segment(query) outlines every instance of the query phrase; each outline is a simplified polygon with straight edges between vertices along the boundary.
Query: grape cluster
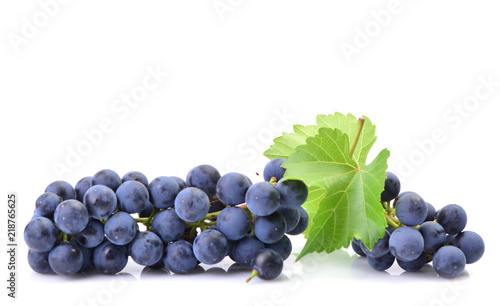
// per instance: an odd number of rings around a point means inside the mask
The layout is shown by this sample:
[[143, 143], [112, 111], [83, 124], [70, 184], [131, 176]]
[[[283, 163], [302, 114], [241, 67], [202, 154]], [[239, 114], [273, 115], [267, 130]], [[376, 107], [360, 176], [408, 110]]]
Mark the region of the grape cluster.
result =
[[130, 172], [121, 177], [115, 172], [107, 169], [78, 181], [74, 187], [65, 181], [56, 181], [48, 185], [44, 193], [38, 197], [34, 214], [24, 231], [24, 238], [29, 248], [28, 261], [32, 269], [39, 273], [54, 273], [64, 275], [72, 275], [93, 267], [104, 274], [116, 274], [126, 267], [130, 256], [137, 264], [159, 269], [165, 268], [174, 273], [188, 273], [200, 264], [217, 264], [227, 256], [241, 266], [252, 268], [251, 278], [257, 276], [262, 279], [273, 279], [281, 274], [284, 260], [288, 259], [292, 249], [291, 241], [286, 234], [295, 235], [302, 233], [308, 226], [308, 215], [301, 205], [306, 201], [308, 190], [304, 182], [297, 180], [282, 180], [285, 170], [281, 165], [284, 159], [273, 159], [264, 167], [264, 181], [253, 184], [247, 176], [233, 172], [221, 176], [217, 169], [209, 165], [201, 165], [189, 170], [185, 181], [178, 177], [160, 176], [149, 182], [145, 175], [136, 171]]
[[470, 264], [479, 260], [483, 255], [485, 248], [484, 240], [474, 231], [464, 231], [467, 221], [467, 216], [465, 210], [457, 204], [449, 204], [436, 211], [433, 205], [425, 201], [421, 196], [414, 192], [400, 192], [401, 186], [398, 177], [391, 172], [387, 172], [384, 190], [381, 195], [381, 202], [384, 207], [386, 217], [388, 224], [384, 237], [377, 241], [374, 247], [370, 250], [359, 240], [354, 238], [351, 243], [352, 248], [358, 255], [367, 257], [368, 264], [375, 270], [383, 271], [391, 267], [395, 260], [402, 269], [411, 272], [418, 271], [426, 264], [432, 261], [434, 271], [440, 276], [446, 278], [454, 278], [463, 272], [466, 264]]

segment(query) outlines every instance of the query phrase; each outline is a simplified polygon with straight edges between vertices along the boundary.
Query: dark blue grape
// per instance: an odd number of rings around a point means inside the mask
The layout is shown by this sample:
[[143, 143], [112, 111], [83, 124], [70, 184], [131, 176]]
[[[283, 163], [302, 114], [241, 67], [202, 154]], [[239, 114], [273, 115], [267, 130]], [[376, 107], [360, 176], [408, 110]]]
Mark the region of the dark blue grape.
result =
[[415, 226], [420, 224], [424, 222], [427, 217], [428, 210], [426, 202], [417, 194], [411, 193], [399, 198], [396, 204], [396, 208], [395, 213], [399, 221], [405, 225], [410, 226]]
[[388, 253], [389, 251], [389, 241], [391, 234], [387, 231], [386, 230], [384, 236], [377, 241], [372, 250], [365, 246], [363, 242], [360, 241], [359, 244], [361, 248], [368, 258], [369, 257], [380, 257]]
[[356, 254], [357, 254], [363, 257], [366, 257], [366, 255], [363, 251], [360, 245], [361, 241], [356, 238], [353, 238], [352, 242], [351, 240], [351, 245]]
[[147, 177], [142, 173], [138, 171], [131, 171], [127, 173], [122, 177], [122, 183], [123, 183], [127, 181], [136, 181], [141, 183], [146, 187], [147, 187], [149, 183]]
[[457, 235], [453, 235], [447, 234], [446, 237], [445, 241], [445, 245], [450, 244], [451, 244], [454, 239], [456, 236]]
[[268, 216], [256, 216], [254, 220], [254, 233], [257, 238], [261, 241], [267, 244], [271, 244], [277, 242], [284, 236], [286, 228], [286, 220], [279, 212], [275, 212]]
[[76, 192], [72, 185], [65, 181], [58, 180], [60, 181], [55, 181], [51, 183], [46, 187], [45, 192], [50, 192], [55, 194], [59, 196], [64, 200], [72, 199], [76, 199]]
[[174, 206], [175, 199], [179, 192], [179, 186], [176, 181], [172, 178], [165, 176], [161, 176], [152, 180], [148, 186], [148, 188], [153, 206], [160, 209], [165, 209]]
[[118, 212], [109, 217], [104, 226], [104, 231], [107, 238], [111, 243], [118, 245], [123, 245], [127, 244], [133, 240], [137, 233], [138, 229], [137, 223], [131, 215], [125, 212]]
[[286, 169], [282, 167], [281, 168], [282, 163], [286, 160], [283, 158], [277, 158], [270, 160], [266, 165], [263, 172], [264, 178], [265, 181], [269, 182], [273, 176], [277, 181], [278, 181], [282, 179], [284, 175]]
[[126, 181], [120, 185], [116, 191], [116, 196], [118, 201], [118, 205], [120, 209], [126, 212], [131, 213], [138, 213], [145, 209], [146, 206], [149, 202], [149, 193], [147, 188], [141, 183], [137, 181]]
[[47, 217], [45, 218], [53, 219], [55, 210], [60, 203], [62, 202], [62, 198], [59, 196], [51, 192], [45, 192], [37, 198], [36, 202], [36, 206], [37, 216]]
[[217, 218], [216, 225], [218, 230], [224, 234], [227, 239], [234, 240], [238, 240], [244, 237], [248, 232], [250, 228], [250, 219], [248, 215], [242, 208], [236, 207], [227, 207], [220, 212]]
[[157, 262], [162, 258], [164, 246], [161, 240], [155, 233], [148, 231], [139, 232], [129, 246], [129, 253], [133, 260], [138, 264], [147, 266], [153, 264]]
[[199, 234], [195, 239], [193, 245], [193, 251], [196, 258], [201, 262], [207, 264], [215, 264], [221, 261], [226, 256], [228, 248], [228, 243], [226, 238], [223, 234], [218, 231], [214, 229], [207, 229]]
[[92, 266], [93, 262], [93, 256], [94, 248], [87, 248], [80, 245], [76, 245], [80, 250], [82, 252], [83, 258], [83, 262], [80, 271], [84, 271], [88, 269]]
[[30, 249], [28, 252], [28, 263], [32, 270], [38, 273], [44, 274], [48, 274], [53, 272], [53, 271], [49, 264], [48, 260], [49, 252], [36, 252]]
[[231, 252], [231, 258], [237, 263], [242, 266], [250, 267], [253, 259], [255, 255], [260, 249], [264, 249], [265, 245], [253, 235], [247, 235], [239, 240], [234, 242]]
[[89, 215], [87, 209], [84, 204], [76, 200], [65, 200], [57, 206], [54, 215], [54, 221], [58, 228], [62, 231], [67, 234], [76, 234], [82, 231], [87, 225], [89, 221]]
[[302, 203], [303, 205], [307, 199], [308, 193], [308, 188], [306, 184], [301, 180], [296, 180], [291, 179], [279, 181], [276, 185], [276, 189], [279, 191], [280, 197], [280, 206], [291, 209], [301, 207]]
[[464, 254], [466, 258], [466, 263], [469, 264], [476, 262], [481, 258], [484, 253], [485, 249], [485, 245], [482, 237], [478, 234], [472, 231], [463, 231], [456, 236], [452, 241], [452, 245], [458, 247]]
[[298, 208], [300, 216], [300, 217], [299, 221], [297, 225], [293, 230], [286, 232], [287, 234], [292, 235], [297, 235], [302, 233], [307, 229], [309, 221], [308, 215], [304, 208], [300, 207]]
[[179, 240], [168, 245], [165, 249], [164, 266], [169, 270], [175, 273], [180, 274], [184, 274], [189, 272], [197, 266], [198, 262], [193, 252], [193, 248], [192, 244], [188, 242], [183, 240]]
[[427, 262], [427, 253], [423, 252], [417, 259], [410, 261], [404, 261], [397, 259], [397, 262], [400, 267], [405, 270], [409, 272], [415, 272], [420, 270]]
[[283, 215], [286, 221], [287, 225], [286, 232], [290, 232], [291, 231], [298, 225], [300, 218], [300, 213], [298, 208], [290, 209], [280, 206], [277, 211]]
[[93, 248], [99, 245], [104, 239], [104, 227], [103, 223], [98, 220], [90, 219], [89, 222], [83, 231], [82, 231], [74, 236], [79, 245], [88, 248]]
[[210, 213], [220, 211], [227, 207], [226, 206], [226, 205], [221, 202], [217, 197], [215, 197], [210, 200], [210, 207], [208, 213]]
[[434, 221], [435, 219], [436, 211], [435, 207], [431, 204], [427, 202], [426, 202], [428, 210], [427, 216], [425, 220], [426, 221]]
[[142, 218], [147, 218], [152, 214], [154, 207], [151, 203], [152, 202], [148, 202], [143, 210], [139, 213], [139, 217]]
[[456, 204], [450, 204], [445, 206], [438, 211], [436, 215], [436, 219], [438, 223], [442, 225], [445, 230], [448, 234], [457, 234], [461, 232], [465, 228], [467, 221], [467, 216], [465, 210], [460, 206]]
[[182, 179], [180, 177], [174, 176], [170, 176], [170, 178], [174, 179], [178, 185], [179, 187], [179, 191], [187, 187], [188, 187], [186, 182]]
[[210, 205], [209, 199], [206, 193], [202, 190], [198, 188], [194, 187], [187, 187], [180, 192], [175, 199], [175, 210], [178, 216], [183, 220], [187, 222], [197, 222], [203, 219], [209, 211]]
[[47, 252], [51, 250], [55, 245], [57, 241], [58, 237], [58, 231], [56, 227], [53, 222], [49, 219], [44, 217], [35, 217], [27, 224], [24, 230], [24, 239], [28, 247], [32, 250], [36, 252]]
[[255, 276], [265, 280], [269, 280], [273, 279], [277, 277], [281, 274], [283, 267], [283, 260], [281, 256], [274, 250], [265, 248], [260, 250], [256, 253], [252, 262], [252, 275], [247, 279], [247, 283]]
[[73, 275], [80, 271], [82, 267], [83, 263], [83, 255], [80, 249], [75, 245], [71, 243], [65, 242], [59, 245], [50, 251], [48, 258], [49, 264], [52, 270], [56, 273], [60, 275]]
[[127, 264], [128, 260], [128, 256], [127, 247], [122, 245], [117, 245], [113, 244], [108, 241], [104, 241], [103, 243], [94, 249], [93, 258], [93, 263], [97, 270], [102, 273], [109, 274], [115, 274], [123, 270]]
[[95, 185], [88, 189], [84, 196], [84, 203], [88, 211], [90, 217], [96, 219], [105, 219], [112, 215], [117, 208], [118, 203], [116, 195], [112, 189], [104, 185]]
[[439, 276], [446, 278], [453, 278], [461, 274], [465, 268], [466, 258], [463, 252], [458, 248], [454, 246], [444, 246], [435, 253], [433, 257], [433, 269], [437, 272]]
[[259, 216], [267, 216], [275, 212], [278, 208], [280, 204], [280, 195], [278, 191], [274, 185], [268, 182], [259, 182], [249, 187], [245, 197], [247, 207], [254, 215]]
[[391, 267], [395, 261], [395, 257], [389, 252], [379, 257], [375, 257], [367, 256], [367, 261], [370, 266], [375, 270], [380, 271], [384, 271]]
[[207, 194], [209, 198], [213, 197], [216, 193], [216, 185], [221, 176], [217, 169], [210, 165], [200, 165], [190, 170], [187, 175], [186, 182], [189, 187], [196, 187], [202, 190]]
[[272, 249], [281, 255], [283, 261], [287, 259], [291, 254], [292, 248], [292, 244], [289, 238], [285, 235], [284, 237], [277, 242], [272, 244], [265, 244], [266, 249], [267, 248]]
[[252, 184], [248, 177], [242, 174], [234, 172], [230, 172], [222, 176], [218, 181], [216, 185], [216, 194], [220, 201], [226, 205], [235, 205], [240, 204], [245, 202], [245, 195], [248, 189]]
[[118, 174], [115, 171], [107, 169], [106, 169], [98, 171], [93, 177], [92, 180], [92, 185], [104, 185], [108, 187], [114, 191], [116, 191], [122, 182], [122, 180]]
[[185, 221], [181, 220], [173, 209], [167, 209], [157, 213], [152, 220], [151, 227], [152, 231], [158, 235], [165, 244], [172, 241], [176, 240], [182, 237], [185, 229]]
[[421, 234], [424, 240], [424, 252], [430, 253], [434, 253], [441, 247], [445, 244], [446, 238], [446, 233], [443, 227], [439, 224], [435, 222], [431, 221], [427, 221], [419, 226], [418, 230]]
[[422, 236], [419, 231], [414, 228], [410, 227], [400, 227], [394, 231], [391, 235], [389, 239], [389, 249], [392, 254], [398, 259], [405, 261], [411, 261], [416, 259], [420, 256], [423, 251], [424, 245], [424, 241]]
[[386, 202], [388, 202], [394, 199], [399, 194], [401, 186], [399, 178], [393, 173], [388, 171], [387, 172], [387, 176], [386, 178], [383, 192], [381, 194], [381, 201]]
[[74, 188], [76, 193], [76, 199], [81, 202], [85, 201], [84, 200], [84, 196], [86, 192], [92, 185], [92, 178], [90, 175], [79, 180], [76, 184]]

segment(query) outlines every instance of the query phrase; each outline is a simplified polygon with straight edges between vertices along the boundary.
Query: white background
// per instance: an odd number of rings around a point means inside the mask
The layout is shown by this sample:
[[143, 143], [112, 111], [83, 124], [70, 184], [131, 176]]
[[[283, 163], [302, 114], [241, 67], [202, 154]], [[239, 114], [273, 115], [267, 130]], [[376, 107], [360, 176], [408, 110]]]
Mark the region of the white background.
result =
[[[499, 204], [498, 124], [500, 80], [499, 5], [496, 1], [256, 1], [245, 0], [167, 1], [70, 1], [66, 3], [43, 0], [39, 1], [1, 1], [0, 8], [1, 193], [5, 204], [7, 192], [18, 192], [19, 270], [18, 303], [30, 304], [99, 305], [153, 301], [164, 304], [269, 305], [303, 305], [311, 303], [381, 305], [467, 305], [498, 298], [498, 228]], [[354, 260], [351, 250], [309, 256], [299, 263], [287, 260], [283, 275], [273, 282], [255, 280], [245, 285], [246, 272], [227, 273], [220, 269], [186, 276], [142, 274], [140, 266], [130, 263], [121, 277], [91, 275], [75, 278], [38, 275], [28, 268], [22, 230], [31, 216], [35, 200], [50, 182], [60, 178], [72, 183], [105, 167], [123, 174], [131, 170], [143, 171], [150, 180], [159, 175], [184, 176], [194, 165], [210, 163], [223, 173], [238, 170], [258, 181], [266, 160], [261, 153], [284, 131], [290, 131], [293, 124], [313, 124], [316, 115], [337, 112], [368, 116], [377, 126], [378, 141], [372, 150], [371, 159], [384, 147], [390, 149], [389, 169], [402, 177], [403, 189], [416, 191], [438, 208], [456, 202], [466, 209], [469, 219], [467, 229], [481, 233], [486, 243], [486, 253], [480, 262], [467, 266], [463, 276], [451, 281], [436, 278], [430, 267], [426, 273], [408, 274], [395, 266], [386, 273], [373, 272], [363, 260]], [[7, 256], [1, 251], [2, 298], [12, 305], [16, 302], [6, 298]], [[6, 245], [6, 208], [2, 205], [1, 229], [2, 245]], [[301, 237], [294, 237], [294, 254], [305, 244]], [[152, 69], [161, 72], [157, 82], [150, 78]], [[217, 267], [227, 269], [231, 262], [225, 261]], [[67, 166], [57, 173], [53, 165]], [[91, 144], [84, 135], [95, 135]], [[125, 96], [132, 97], [130, 105], [125, 104]], [[100, 124], [108, 125], [99, 135]]]

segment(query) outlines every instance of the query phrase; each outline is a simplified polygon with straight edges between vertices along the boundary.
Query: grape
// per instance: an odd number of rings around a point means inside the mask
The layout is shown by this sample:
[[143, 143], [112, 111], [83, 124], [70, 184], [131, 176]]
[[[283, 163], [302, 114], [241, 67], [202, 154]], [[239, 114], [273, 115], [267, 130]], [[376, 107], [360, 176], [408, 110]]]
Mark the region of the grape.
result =
[[286, 231], [286, 232], [290, 232], [291, 231], [298, 225], [300, 218], [300, 213], [298, 208], [290, 209], [280, 206], [277, 211], [282, 214], [286, 221], [287, 226]]
[[424, 240], [424, 252], [430, 253], [434, 253], [441, 247], [445, 244], [446, 237], [446, 233], [443, 227], [439, 224], [435, 222], [431, 221], [427, 221], [419, 226], [418, 230], [421, 234]]
[[149, 192], [151, 197], [151, 202], [154, 207], [162, 209], [168, 208], [174, 206], [175, 199], [179, 192], [179, 186], [175, 180], [175, 179], [165, 176], [160, 176], [151, 181], [148, 187]]
[[146, 206], [149, 202], [149, 193], [147, 188], [141, 183], [137, 181], [126, 181], [120, 185], [116, 191], [116, 196], [118, 201], [118, 205], [120, 209], [126, 212], [131, 213], [138, 213], [145, 209]]
[[396, 208], [395, 213], [400, 222], [408, 226], [415, 226], [420, 224], [425, 221], [428, 212], [426, 203], [419, 195], [414, 193], [411, 193], [399, 198], [396, 204]]
[[280, 204], [280, 195], [278, 191], [274, 185], [268, 182], [259, 182], [249, 187], [245, 197], [246, 204], [248, 209], [255, 215], [260, 216], [267, 216], [271, 214], [277, 210]]
[[428, 210], [427, 216], [425, 220], [426, 221], [434, 221], [435, 219], [436, 211], [435, 207], [431, 204], [427, 202], [426, 202]]
[[[83, 257], [83, 262], [80, 271], [82, 271], [86, 270], [92, 266], [93, 258], [93, 253], [94, 249], [92, 248], [87, 248], [80, 245], [77, 245], [75, 242], [74, 245], [78, 248], [79, 248], [82, 253]], [[70, 241], [73, 242], [74, 240]]]
[[279, 212], [275, 212], [268, 216], [255, 216], [254, 223], [254, 232], [256, 237], [261, 241], [267, 244], [271, 244], [277, 242], [284, 236], [286, 228], [286, 220]]
[[272, 249], [281, 255], [283, 261], [287, 259], [291, 254], [292, 248], [292, 244], [289, 238], [285, 235], [284, 237], [277, 242], [272, 244], [265, 244], [266, 249], [267, 248]]
[[285, 169], [281, 167], [282, 163], [286, 160], [283, 158], [277, 158], [270, 160], [266, 165], [263, 172], [265, 181], [269, 182], [273, 176], [278, 181], [282, 179], [286, 169]]
[[391, 253], [398, 259], [405, 261], [411, 261], [416, 259], [420, 256], [423, 251], [424, 245], [424, 241], [422, 236], [419, 231], [411, 227], [400, 227], [394, 231], [391, 235], [389, 239], [389, 249]]
[[447, 234], [446, 237], [445, 241], [445, 245], [447, 244], [451, 244], [454, 239], [457, 235], [451, 235]]
[[153, 264], [157, 262], [162, 258], [164, 245], [161, 240], [155, 233], [148, 231], [139, 232], [129, 246], [129, 251], [130, 255], [135, 262], [141, 265], [148, 265]]
[[164, 265], [169, 270], [175, 273], [180, 274], [188, 273], [192, 270], [197, 266], [198, 262], [193, 252], [193, 248], [192, 244], [188, 242], [183, 240], [179, 240], [168, 245], [165, 249]]
[[218, 181], [216, 185], [216, 194], [220, 201], [226, 205], [235, 205], [240, 204], [245, 202], [245, 195], [248, 189], [252, 183], [251, 182], [248, 177], [239, 173], [231, 172], [222, 176]]
[[292, 230], [287, 232], [286, 233], [290, 235], [297, 235], [302, 233], [307, 229], [309, 221], [308, 215], [304, 208], [301, 207], [297, 208], [299, 209], [300, 218], [298, 223], [296, 227]]
[[220, 211], [227, 207], [226, 206], [226, 205], [221, 202], [217, 197], [210, 199], [210, 207], [208, 213], [210, 213]]
[[248, 215], [242, 208], [236, 207], [227, 207], [220, 212], [217, 218], [216, 225], [218, 230], [225, 235], [227, 239], [234, 240], [238, 240], [244, 237], [248, 232], [250, 228], [250, 219]]
[[30, 249], [36, 252], [47, 252], [51, 250], [55, 245], [57, 241], [58, 237], [58, 231], [56, 227], [53, 222], [49, 219], [44, 217], [35, 217], [27, 224], [24, 230], [24, 239], [29, 248]]
[[114, 191], [116, 191], [119, 186], [121, 185], [122, 181], [122, 180], [118, 174], [112, 170], [106, 169], [98, 171], [93, 177], [92, 180], [92, 185], [104, 185], [108, 187]]
[[173, 209], [166, 209], [158, 213], [153, 217], [151, 225], [151, 230], [158, 235], [165, 244], [172, 241], [176, 240], [182, 237], [185, 229], [185, 222], [181, 220]]
[[483, 240], [481, 236], [476, 233], [472, 231], [463, 231], [456, 236], [452, 241], [452, 245], [458, 247], [464, 254], [466, 258], [466, 263], [469, 264], [476, 262], [481, 258], [483, 254], [485, 249], [485, 245]]
[[148, 202], [143, 210], [139, 213], [139, 217], [142, 218], [147, 218], [152, 214], [154, 207], [151, 203], [152, 202]]
[[377, 241], [372, 250], [371, 250], [367, 247], [366, 247], [364, 243], [360, 241], [359, 244], [362, 250], [366, 255], [368, 257], [380, 257], [388, 253], [389, 251], [389, 241], [391, 234], [387, 231], [386, 230], [384, 236]]
[[183, 220], [190, 223], [197, 222], [201, 220], [205, 217], [209, 210], [210, 206], [209, 199], [206, 193], [202, 190], [198, 188], [194, 187], [187, 187], [180, 192], [175, 199], [175, 210], [178, 216]]
[[84, 199], [84, 196], [86, 192], [92, 185], [92, 178], [90, 175], [79, 180], [76, 184], [74, 188], [76, 193], [76, 199], [81, 202], [83, 203]]
[[57, 206], [62, 202], [62, 198], [55, 194], [51, 192], [45, 192], [37, 198], [36, 202], [36, 206], [37, 216], [40, 216], [52, 219], [54, 218], [54, 213]]
[[65, 200], [57, 206], [54, 215], [54, 219], [55, 223], [60, 230], [67, 234], [76, 234], [82, 231], [87, 225], [89, 221], [89, 217], [88, 212], [85, 206], [80, 202], [76, 200]]
[[75, 235], [76, 240], [80, 246], [88, 248], [92, 248], [98, 246], [104, 239], [104, 227], [103, 223], [98, 220], [90, 219], [87, 225], [84, 230]]
[[189, 187], [196, 187], [202, 190], [206, 193], [209, 198], [213, 197], [216, 193], [216, 185], [221, 176], [217, 169], [210, 165], [200, 165], [193, 168], [189, 171], [187, 175], [186, 182]]
[[179, 187], [179, 191], [187, 187], [188, 187], [186, 182], [182, 179], [176, 176], [170, 176], [170, 178], [174, 179], [178, 185]]
[[461, 274], [465, 267], [466, 262], [466, 258], [463, 252], [458, 248], [454, 246], [444, 246], [435, 253], [433, 257], [433, 269], [437, 272], [439, 276], [446, 278], [453, 278]]
[[112, 189], [104, 185], [97, 185], [90, 187], [86, 192], [84, 196], [84, 203], [88, 211], [90, 217], [96, 219], [105, 219], [112, 215], [116, 209], [118, 204], [116, 195]]
[[49, 252], [36, 252], [30, 249], [28, 252], [28, 263], [29, 265], [35, 272], [43, 274], [48, 274], [53, 272], [53, 271], [49, 264], [48, 260]]
[[363, 251], [360, 245], [361, 241], [356, 238], [353, 238], [352, 242], [351, 240], [351, 245], [354, 251], [359, 255], [363, 257], [366, 257], [366, 255]]
[[415, 272], [420, 270], [427, 262], [427, 253], [423, 252], [422, 253], [419, 257], [414, 260], [410, 261], [404, 261], [397, 259], [397, 262], [400, 267], [405, 270], [409, 272]]
[[60, 275], [71, 275], [75, 274], [81, 270], [83, 263], [83, 255], [80, 249], [73, 244], [68, 242], [64, 242], [59, 245], [50, 251], [48, 258], [49, 264], [52, 270], [56, 273]]
[[398, 200], [404, 196], [408, 194], [416, 194], [415, 192], [409, 191], [403, 191], [405, 192], [401, 192], [395, 199], [394, 206], [395, 208], [397, 204], [397, 200]]
[[108, 274], [116, 274], [124, 269], [128, 261], [128, 256], [127, 247], [120, 245], [115, 245], [108, 241], [104, 241], [103, 243], [94, 249], [93, 256], [93, 263], [97, 270], [103, 273]]
[[388, 171], [387, 172], [387, 176], [386, 178], [383, 192], [381, 194], [381, 201], [386, 202], [388, 202], [394, 199], [399, 194], [401, 186], [399, 178], [393, 173]]
[[72, 185], [65, 181], [58, 180], [60, 181], [55, 181], [51, 183], [46, 187], [45, 192], [50, 192], [55, 194], [59, 196], [64, 200], [72, 199], [76, 199], [76, 192]]
[[117, 212], [107, 219], [106, 223], [104, 225], [104, 231], [107, 238], [111, 243], [118, 245], [123, 245], [127, 244], [133, 240], [136, 235], [138, 228], [137, 224], [133, 217], [129, 214], [125, 212]]
[[231, 255], [232, 253], [232, 259], [241, 266], [250, 267], [253, 259], [255, 255], [260, 249], [264, 249], [265, 245], [253, 235], [244, 235], [246, 236], [235, 242], [232, 248]]
[[303, 181], [299, 180], [294, 180], [290, 179], [285, 181], [280, 181], [276, 184], [276, 188], [279, 192], [280, 196], [280, 205], [285, 208], [289, 208], [289, 209], [301, 207], [302, 203], [303, 205], [307, 199], [308, 193], [308, 187]]
[[207, 229], [199, 234], [195, 239], [193, 245], [193, 251], [196, 258], [201, 262], [207, 264], [215, 264], [221, 261], [226, 256], [228, 249], [228, 243], [226, 237], [220, 232], [214, 229]]
[[146, 187], [147, 187], [149, 183], [147, 177], [142, 173], [138, 171], [131, 171], [127, 173], [122, 177], [122, 184], [127, 181], [136, 181], [141, 183]]
[[252, 274], [247, 280], [248, 283], [253, 277], [257, 276], [262, 279], [267, 280], [273, 279], [277, 277], [281, 274], [283, 267], [283, 259], [275, 250], [265, 248], [260, 250], [256, 253], [252, 262]]
[[465, 228], [467, 221], [467, 216], [465, 210], [460, 206], [456, 204], [450, 204], [445, 206], [438, 211], [436, 215], [436, 221], [443, 226], [443, 227], [448, 234], [457, 234], [461, 232]]
[[395, 261], [395, 257], [389, 252], [382, 255], [378, 257], [367, 256], [367, 261], [370, 266], [374, 269], [378, 271], [384, 271], [391, 267]]

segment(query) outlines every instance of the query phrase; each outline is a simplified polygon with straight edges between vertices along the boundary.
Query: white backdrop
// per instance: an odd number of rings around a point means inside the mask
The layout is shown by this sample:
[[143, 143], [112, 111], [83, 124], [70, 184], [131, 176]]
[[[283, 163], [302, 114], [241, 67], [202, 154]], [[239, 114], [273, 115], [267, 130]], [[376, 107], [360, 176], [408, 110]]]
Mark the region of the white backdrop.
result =
[[[500, 77], [499, 4], [494, 1], [412, 1], [408, 0], [360, 1], [283, 1], [216, 0], [200, 1], [1, 1], [0, 10], [0, 81], [2, 161], [0, 180], [2, 198], [12, 190], [19, 195], [18, 213], [19, 249], [18, 301], [7, 299], [5, 288], [1, 297], [9, 303], [104, 305], [153, 300], [162, 303], [213, 303], [219, 305], [299, 305], [321, 301], [336, 304], [466, 305], [496, 296], [493, 285], [498, 282], [497, 244], [499, 165], [497, 160]], [[480, 262], [467, 266], [465, 275], [452, 281], [435, 278], [432, 273], [407, 274], [396, 266], [385, 273], [373, 272], [364, 261], [354, 260], [352, 250], [308, 256], [299, 264], [287, 259], [283, 276], [272, 282], [257, 280], [245, 285], [246, 272], [228, 273], [229, 260], [204, 273], [184, 276], [143, 273], [141, 267], [130, 262], [122, 276], [110, 277], [96, 275], [74, 278], [38, 275], [28, 268], [22, 232], [34, 209], [34, 201], [50, 182], [60, 178], [74, 184], [81, 178], [108, 167], [122, 175], [131, 170], [140, 170], [151, 179], [160, 175], [184, 176], [193, 166], [208, 162], [223, 172], [241, 171], [257, 182], [267, 159], [261, 155], [276, 137], [296, 124], [313, 124], [316, 115], [337, 112], [368, 116], [377, 126], [378, 141], [372, 150], [371, 159], [383, 148], [390, 149], [389, 169], [402, 177], [403, 189], [416, 191], [437, 207], [456, 202], [466, 209], [469, 219], [467, 229], [481, 233], [486, 243], [486, 253]], [[2, 245], [6, 245], [6, 208], [2, 205], [1, 229]], [[7, 253], [1, 252], [2, 280], [7, 278]], [[294, 253], [299, 252], [305, 241], [294, 236]]]

